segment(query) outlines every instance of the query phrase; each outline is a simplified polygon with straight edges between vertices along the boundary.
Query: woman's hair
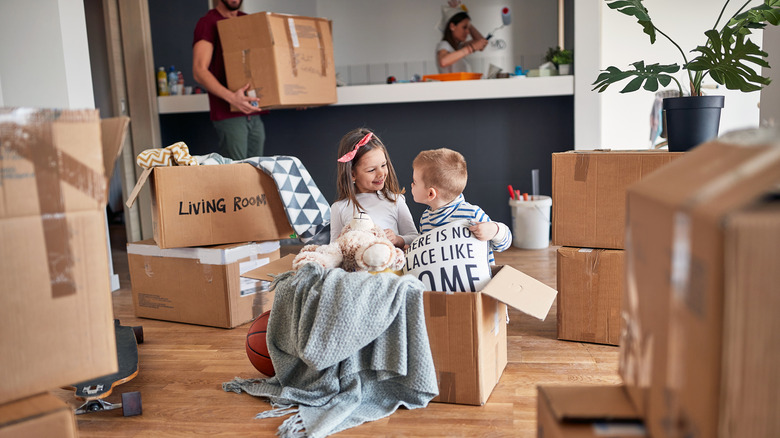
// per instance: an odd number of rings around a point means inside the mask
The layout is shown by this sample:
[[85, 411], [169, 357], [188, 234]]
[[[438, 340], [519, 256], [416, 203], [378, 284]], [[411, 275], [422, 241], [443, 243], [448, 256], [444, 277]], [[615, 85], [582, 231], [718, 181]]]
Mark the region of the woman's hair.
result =
[[[363, 208], [356, 198], [357, 192], [352, 177], [354, 167], [365, 154], [375, 149], [383, 150], [387, 166], [387, 175], [382, 192], [386, 199], [396, 203], [397, 194], [402, 194], [406, 191], [399, 186], [398, 179], [385, 146], [374, 132], [369, 142], [357, 149], [356, 153], [351, 160], [344, 162], [337, 162], [337, 201], [347, 199], [362, 212]], [[357, 143], [372, 131], [365, 128], [357, 128], [344, 135], [339, 144], [337, 158], [341, 157], [353, 150]]]
[[453, 48], [453, 49], [457, 50], [459, 45], [461, 42], [457, 41], [453, 36], [449, 25], [453, 24], [457, 25], [458, 24], [465, 19], [470, 19], [469, 15], [465, 12], [459, 12], [452, 17], [448, 22], [445, 28], [442, 39], [447, 41]]
[[432, 150], [426, 150], [419, 153], [413, 162], [413, 167], [418, 173], [418, 175], [427, 188], [432, 187], [439, 191], [443, 199], [450, 201], [456, 198], [465, 189], [468, 177], [466, 161], [461, 154], [453, 150], [446, 148], [440, 148]]

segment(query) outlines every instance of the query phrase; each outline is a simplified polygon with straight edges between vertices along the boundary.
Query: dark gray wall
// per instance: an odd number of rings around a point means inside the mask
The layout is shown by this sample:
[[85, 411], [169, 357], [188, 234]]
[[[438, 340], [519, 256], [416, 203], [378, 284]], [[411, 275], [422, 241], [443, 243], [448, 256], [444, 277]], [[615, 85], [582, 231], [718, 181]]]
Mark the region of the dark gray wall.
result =
[[[467, 200], [482, 207], [493, 219], [511, 225], [507, 186], [511, 184], [518, 189], [531, 193], [531, 169], [539, 168], [540, 174], [540, 194], [551, 195], [551, 153], [573, 149], [573, 96], [556, 97], [348, 106], [333, 106], [298, 110], [275, 110], [264, 116], [267, 136], [265, 155], [293, 155], [301, 159], [326, 197], [332, 201], [335, 197], [335, 164], [337, 146], [341, 136], [352, 129], [363, 126], [373, 129], [386, 145], [400, 181], [409, 190], [412, 173], [411, 162], [420, 150], [447, 147], [461, 152], [469, 164], [469, 181], [465, 193]], [[187, 143], [192, 153], [198, 155], [216, 151], [216, 138], [207, 113], [161, 115], [162, 138], [165, 145], [181, 141]], [[416, 219], [424, 210], [409, 198], [408, 203]]]
[[195, 26], [199, 18], [203, 16], [209, 9], [209, 0], [149, 0], [149, 9], [153, 54], [155, 69], [163, 65], [167, 71], [172, 65], [182, 72], [186, 85], [197, 86], [192, 74], [192, 43]]

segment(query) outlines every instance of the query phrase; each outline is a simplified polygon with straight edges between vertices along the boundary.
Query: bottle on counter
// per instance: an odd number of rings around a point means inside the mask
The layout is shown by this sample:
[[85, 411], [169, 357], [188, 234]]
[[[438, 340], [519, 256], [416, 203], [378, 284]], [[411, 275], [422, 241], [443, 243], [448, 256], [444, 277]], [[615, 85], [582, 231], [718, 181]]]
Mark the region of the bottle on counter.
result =
[[167, 75], [168, 82], [168, 86], [170, 95], [177, 95], [178, 81], [177, 73], [175, 67], [171, 66], [168, 72], [168, 77]]
[[158, 96], [166, 96], [170, 95], [168, 86], [167, 75], [164, 67], [162, 66], [158, 68], [157, 75], [157, 80]]
[[185, 93], [184, 79], [181, 71], [177, 71], [177, 95], [184, 95]]

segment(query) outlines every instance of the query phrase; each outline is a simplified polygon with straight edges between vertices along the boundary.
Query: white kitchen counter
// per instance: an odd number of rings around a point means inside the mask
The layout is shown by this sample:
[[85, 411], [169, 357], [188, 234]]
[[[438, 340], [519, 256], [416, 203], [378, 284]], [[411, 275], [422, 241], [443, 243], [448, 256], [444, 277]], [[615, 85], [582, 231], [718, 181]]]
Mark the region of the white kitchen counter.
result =
[[[335, 105], [357, 105], [462, 100], [493, 99], [573, 95], [574, 85], [574, 76], [528, 77], [514, 77], [503, 79], [408, 83], [366, 85], [337, 87], [338, 101]], [[207, 112], [209, 108], [207, 94], [196, 94], [180, 96], [158, 96], [158, 108], [160, 114], [196, 112]]]

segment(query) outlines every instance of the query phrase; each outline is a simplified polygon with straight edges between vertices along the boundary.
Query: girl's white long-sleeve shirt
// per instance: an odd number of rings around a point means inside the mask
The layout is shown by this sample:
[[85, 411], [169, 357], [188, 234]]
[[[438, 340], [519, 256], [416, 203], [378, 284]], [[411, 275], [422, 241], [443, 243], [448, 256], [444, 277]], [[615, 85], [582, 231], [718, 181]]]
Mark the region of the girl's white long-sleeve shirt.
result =
[[[375, 224], [379, 225], [383, 229], [389, 229], [402, 238], [408, 246], [419, 234], [404, 196], [399, 194], [395, 203], [389, 200], [380, 192], [357, 194], [357, 200], [363, 208], [362, 212], [367, 214]], [[350, 201], [345, 199], [335, 202], [331, 207], [331, 227], [330, 234], [332, 242], [336, 239], [344, 228], [359, 211]]]

